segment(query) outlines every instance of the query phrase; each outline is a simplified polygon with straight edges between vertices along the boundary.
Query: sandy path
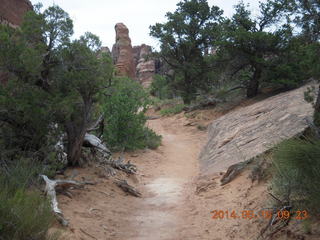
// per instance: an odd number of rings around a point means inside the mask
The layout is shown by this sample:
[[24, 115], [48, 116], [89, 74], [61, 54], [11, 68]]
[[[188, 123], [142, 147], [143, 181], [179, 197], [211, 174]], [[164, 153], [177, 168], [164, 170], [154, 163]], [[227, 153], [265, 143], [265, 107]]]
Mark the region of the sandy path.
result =
[[[65, 239], [81, 239], [142, 240], [168, 240], [195, 239], [182, 237], [182, 231], [189, 230], [192, 225], [190, 218], [186, 218], [186, 206], [195, 190], [193, 183], [198, 174], [198, 156], [205, 134], [194, 127], [184, 126], [187, 121], [182, 115], [169, 118], [165, 118], [149, 121], [148, 125], [163, 137], [161, 146], [156, 150], [139, 151], [133, 154], [128, 153], [125, 158], [135, 163], [138, 167], [139, 171], [136, 177], [129, 179], [129, 183], [137, 187], [143, 194], [142, 199], [126, 195], [113, 184], [111, 180], [101, 178], [96, 186], [86, 186], [85, 191], [76, 189], [72, 200], [62, 195], [58, 198], [66, 217], [70, 220], [70, 230]], [[98, 174], [88, 167], [87, 169], [76, 169], [79, 173], [78, 178], [96, 179]], [[75, 170], [70, 170], [70, 175]]]
[[[234, 211], [239, 214], [245, 210], [258, 211], [268, 206], [268, 183], [264, 181], [260, 183], [254, 183], [248, 177], [251, 172], [250, 168], [245, 171], [231, 183], [220, 187], [220, 174], [205, 178], [199, 177], [198, 166], [198, 156], [207, 134], [193, 126], [184, 126], [192, 120], [186, 118], [182, 113], [176, 116], [149, 121], [148, 125], [163, 137], [162, 144], [157, 150], [143, 150], [126, 154], [125, 158], [138, 166], [138, 173], [130, 177], [117, 175], [128, 180], [129, 184], [138, 188], [142, 193], [142, 199], [127, 195], [114, 184], [112, 179], [108, 179], [102, 176], [100, 170], [93, 167], [68, 170], [65, 177], [69, 178], [76, 170], [78, 173], [76, 179], [81, 180], [85, 179], [97, 181], [98, 185], [88, 186], [84, 189], [72, 191], [73, 199], [59, 194], [59, 203], [66, 217], [70, 222], [70, 226], [64, 234], [66, 240], [157, 240], [233, 240], [256, 239], [261, 229], [268, 223], [268, 219], [212, 219], [211, 210]], [[209, 120], [215, 119], [216, 115]]]
[[181, 239], [179, 230], [183, 226], [188, 225], [184, 217], [184, 204], [193, 189], [190, 188], [190, 184], [198, 173], [198, 165], [197, 158], [199, 153], [201, 136], [193, 131], [192, 133], [186, 126], [183, 130], [176, 125], [181, 125], [181, 121], [177, 123], [160, 120], [149, 122], [150, 127], [163, 136], [162, 145], [159, 150], [161, 159], [158, 159], [157, 166], [149, 166], [147, 173], [151, 176], [144, 186], [148, 196], [141, 201], [134, 214], [135, 221], [132, 221], [132, 229], [139, 229], [136, 236], [130, 239], [148, 240], [152, 239], [157, 240]]

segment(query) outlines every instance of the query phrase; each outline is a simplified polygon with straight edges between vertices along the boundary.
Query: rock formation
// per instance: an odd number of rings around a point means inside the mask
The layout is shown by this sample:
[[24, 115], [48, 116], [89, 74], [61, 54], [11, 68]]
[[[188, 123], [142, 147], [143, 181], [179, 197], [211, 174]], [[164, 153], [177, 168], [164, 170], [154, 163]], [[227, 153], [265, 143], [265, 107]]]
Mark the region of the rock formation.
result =
[[223, 116], [216, 120], [210, 125], [208, 133], [208, 141], [200, 156], [200, 166], [202, 175], [210, 175], [214, 173], [224, 172], [229, 168], [229, 173], [231, 168], [235, 169], [243, 163], [261, 154], [270, 149], [276, 144], [285, 139], [291, 138], [303, 132], [308, 125], [305, 117], [311, 117], [313, 113], [313, 109], [311, 105], [304, 100], [304, 93], [308, 86], [274, 96], [250, 106], [244, 107]]
[[116, 67], [116, 74], [119, 76], [126, 76], [135, 79], [135, 68], [133, 54], [133, 49], [131, 44], [131, 40], [129, 36], [129, 31], [127, 27], [122, 23], [118, 23], [115, 25], [116, 37], [116, 42], [113, 46], [112, 51], [112, 56], [114, 63]]
[[116, 42], [113, 46], [112, 51], [112, 55], [113, 61], [116, 67], [116, 74], [119, 76], [127, 76], [140, 82], [142, 86], [147, 87], [152, 83], [153, 77], [156, 72], [156, 60], [149, 57], [152, 52], [151, 47], [145, 44], [138, 46], [132, 47], [128, 29], [123, 23], [119, 23], [115, 25], [116, 37]]
[[148, 87], [151, 85], [155, 72], [155, 61], [153, 58], [149, 58], [152, 51], [151, 47], [144, 44], [142, 44], [139, 48], [139, 50], [140, 48], [138, 61], [136, 67], [136, 76], [137, 80], [141, 83], [143, 87]]
[[11, 25], [12, 27], [16, 27], [20, 25], [22, 23], [24, 14], [28, 11], [33, 9], [31, 4], [29, 0], [0, 0], [0, 23], [7, 23]]

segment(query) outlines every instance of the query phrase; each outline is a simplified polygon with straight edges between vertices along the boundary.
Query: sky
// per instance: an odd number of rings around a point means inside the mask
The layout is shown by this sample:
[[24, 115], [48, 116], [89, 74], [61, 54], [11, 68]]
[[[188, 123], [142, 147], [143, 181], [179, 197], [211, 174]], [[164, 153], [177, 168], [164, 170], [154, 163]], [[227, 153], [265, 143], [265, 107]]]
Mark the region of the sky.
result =
[[[89, 0], [30, 0], [34, 4], [41, 2], [45, 8], [54, 4], [59, 6], [68, 12], [74, 24], [75, 37], [79, 37], [84, 33], [88, 31], [98, 35], [101, 41], [103, 46], [107, 46], [111, 49], [115, 41], [115, 32], [114, 27], [116, 23], [122, 22], [129, 28], [129, 35], [132, 41], [132, 46], [140, 45], [143, 43], [150, 45], [157, 49], [159, 47], [157, 40], [149, 36], [149, 26], [159, 22], [160, 23], [165, 22], [165, 14], [168, 12], [174, 12], [177, 4], [180, 0]], [[226, 16], [231, 16], [233, 12], [233, 6], [240, 0], [207, 0], [210, 6], [215, 5], [224, 10]], [[259, 2], [256, 0], [244, 0], [245, 3], [249, 3], [252, 11], [257, 13]]]

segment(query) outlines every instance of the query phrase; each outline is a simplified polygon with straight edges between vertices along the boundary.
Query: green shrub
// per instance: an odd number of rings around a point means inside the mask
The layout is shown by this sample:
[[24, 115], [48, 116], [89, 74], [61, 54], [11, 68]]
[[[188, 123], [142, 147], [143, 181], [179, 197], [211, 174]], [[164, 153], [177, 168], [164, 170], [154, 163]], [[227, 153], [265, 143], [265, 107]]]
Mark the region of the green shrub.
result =
[[173, 90], [172, 89], [168, 80], [165, 76], [157, 75], [155, 75], [150, 87], [150, 94], [160, 99], [166, 99], [171, 98], [175, 95]]
[[104, 139], [109, 147], [114, 150], [131, 150], [149, 147], [148, 141], [153, 141], [157, 142], [159, 138], [156, 134], [152, 134], [151, 130], [145, 127], [146, 120], [145, 113], [146, 108], [149, 103], [149, 96], [139, 83], [127, 78], [118, 78], [113, 81], [112, 86], [108, 91], [109, 97], [107, 97], [102, 107], [103, 110], [106, 114], [105, 121], [106, 119], [106, 126], [104, 132]]
[[54, 216], [51, 211], [50, 202], [42, 196], [40, 192], [30, 188], [30, 184], [34, 181], [35, 175], [38, 171], [39, 167], [35, 164], [27, 160], [17, 161], [15, 166], [10, 165], [4, 169], [3, 166], [0, 170], [0, 240], [35, 240], [56, 239], [56, 236], [49, 236], [48, 231], [54, 220]]
[[185, 106], [184, 104], [178, 104], [176, 105], [175, 105], [171, 107], [160, 110], [160, 114], [164, 116], [168, 116], [180, 113], [182, 112]]
[[318, 207], [320, 203], [320, 141], [318, 140], [309, 140], [294, 139], [290, 140], [287, 140], [278, 145], [275, 150], [273, 156], [273, 161], [275, 172], [273, 182], [273, 187], [274, 193], [284, 200], [290, 202], [295, 208], [299, 208], [301, 210], [309, 210], [310, 213], [319, 214], [320, 212]]
[[156, 134], [153, 130], [146, 127], [145, 126], [144, 133], [144, 137], [145, 147], [148, 147], [150, 149], [155, 149], [159, 147], [160, 146], [162, 137], [161, 136]]

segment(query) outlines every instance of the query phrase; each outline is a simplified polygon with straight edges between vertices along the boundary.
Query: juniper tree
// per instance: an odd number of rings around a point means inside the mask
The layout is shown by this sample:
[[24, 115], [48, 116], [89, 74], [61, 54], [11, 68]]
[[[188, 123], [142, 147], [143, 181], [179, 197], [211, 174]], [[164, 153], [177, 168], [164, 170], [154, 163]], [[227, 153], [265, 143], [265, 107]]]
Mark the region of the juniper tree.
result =
[[170, 12], [166, 13], [167, 23], [157, 23], [150, 27], [150, 35], [156, 38], [160, 41], [160, 56], [175, 72], [177, 77], [174, 79], [176, 88], [179, 90], [185, 103], [189, 104], [195, 97], [198, 89], [205, 88], [207, 79], [206, 74], [211, 71], [209, 66], [205, 59], [205, 53], [208, 48], [212, 46], [213, 42], [218, 39], [219, 33], [219, 28], [220, 24], [223, 19], [222, 15], [223, 11], [216, 6], [210, 8], [206, 0], [183, 0], [177, 4], [177, 8], [174, 13]]
[[97, 37], [89, 33], [77, 40], [71, 41], [70, 38], [73, 32], [72, 22], [67, 13], [57, 6], [53, 6], [42, 12], [37, 7], [26, 15], [25, 20], [21, 28], [13, 29], [8, 26], [0, 26], [0, 70], [9, 73], [9, 80], [7, 86], [0, 85], [1, 137], [9, 153], [13, 148], [15, 153], [23, 151], [40, 154], [43, 160], [48, 153], [48, 147], [55, 142], [48, 142], [48, 137], [53, 125], [57, 124], [61, 132], [67, 132], [67, 144], [69, 164], [77, 164], [81, 155], [81, 148], [85, 132], [93, 119], [93, 114], [99, 91], [106, 86], [112, 75], [112, 65], [109, 57], [98, 53], [101, 45]]

